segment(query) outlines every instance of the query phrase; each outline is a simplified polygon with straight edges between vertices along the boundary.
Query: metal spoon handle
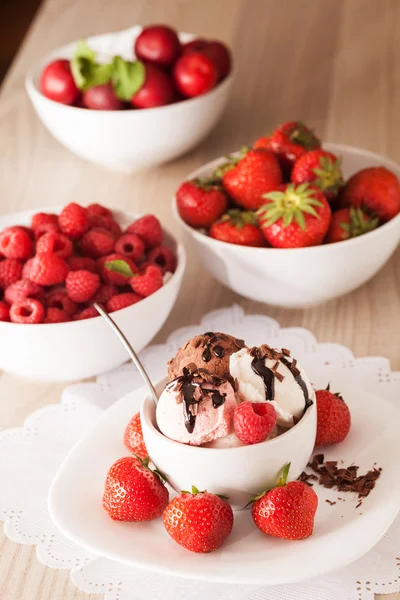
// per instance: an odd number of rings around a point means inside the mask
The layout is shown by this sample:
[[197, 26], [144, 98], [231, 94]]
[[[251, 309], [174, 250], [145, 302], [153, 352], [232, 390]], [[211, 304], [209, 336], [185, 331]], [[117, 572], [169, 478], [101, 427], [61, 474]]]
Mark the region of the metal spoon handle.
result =
[[155, 389], [148, 375], [136, 353], [133, 349], [126, 337], [120, 329], [115, 322], [105, 310], [100, 306], [96, 302], [92, 304], [102, 317], [106, 320], [108, 324], [113, 330], [119, 338], [122, 343], [125, 347], [129, 355], [136, 366], [147, 385], [154, 401], [156, 406], [158, 402], [158, 397]]

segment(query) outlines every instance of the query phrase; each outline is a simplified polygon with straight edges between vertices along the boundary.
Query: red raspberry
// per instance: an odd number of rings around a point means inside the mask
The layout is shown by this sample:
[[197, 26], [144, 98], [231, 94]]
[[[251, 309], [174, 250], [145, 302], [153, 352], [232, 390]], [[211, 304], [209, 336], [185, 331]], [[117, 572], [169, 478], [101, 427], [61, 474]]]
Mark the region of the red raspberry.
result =
[[56, 308], [63, 312], [68, 316], [72, 316], [76, 313], [78, 309], [78, 305], [70, 299], [65, 289], [57, 289], [51, 292], [50, 292], [47, 298], [47, 308]]
[[96, 261], [88, 257], [73, 256], [68, 260], [69, 267], [71, 271], [84, 270], [89, 271], [96, 274], [98, 270], [97, 266]]
[[96, 309], [92, 306], [91, 306], [78, 313], [74, 316], [74, 320], [84, 320], [100, 316]]
[[42, 213], [37, 213], [32, 217], [31, 228], [34, 232], [39, 228], [40, 228], [44, 225], [50, 224], [55, 225], [58, 229], [58, 217], [56, 214]]
[[60, 229], [59, 226], [53, 223], [42, 223], [44, 224], [38, 226], [35, 230], [35, 238], [36, 240], [40, 238], [43, 235], [47, 233], [60, 233]]
[[122, 231], [119, 225], [112, 217], [96, 215], [89, 215], [89, 228], [100, 228], [105, 229], [111, 232], [115, 239], [116, 239], [122, 235]]
[[17, 230], [23, 231], [26, 233], [27, 233], [31, 240], [33, 240], [35, 236], [33, 230], [28, 227], [24, 226], [11, 226], [5, 228], [2, 233], [6, 232], [15, 231], [19, 231]]
[[160, 268], [154, 265], [149, 265], [141, 275], [136, 275], [130, 279], [130, 284], [134, 292], [139, 295], [145, 297], [149, 296], [159, 289], [163, 286], [163, 277]]
[[65, 259], [69, 258], [73, 252], [73, 246], [71, 241], [66, 235], [59, 233], [44, 233], [38, 240], [36, 246], [36, 253], [47, 253], [45, 252], [53, 253], [62, 258]]
[[177, 260], [175, 255], [171, 249], [164, 245], [159, 246], [154, 248], [150, 251], [148, 255], [148, 259], [153, 263], [160, 267], [163, 273], [169, 272], [174, 273], [176, 269]]
[[115, 242], [114, 237], [108, 230], [100, 228], [94, 228], [85, 233], [82, 238], [80, 243], [81, 251], [86, 255], [93, 258], [99, 258], [111, 253], [113, 251]]
[[75, 203], [70, 203], [63, 209], [58, 218], [58, 223], [62, 232], [73, 240], [79, 239], [87, 230], [89, 226], [89, 222], [86, 209]]
[[119, 294], [113, 297], [106, 303], [106, 307], [108, 312], [112, 312], [117, 311], [132, 305], [142, 300], [142, 297], [136, 294], [131, 292]]
[[30, 279], [30, 276], [32, 264], [34, 259], [32, 258], [30, 259], [28, 259], [23, 266], [22, 271], [22, 279]]
[[10, 320], [9, 316], [10, 308], [6, 302], [0, 301], [0, 322], [7, 322]]
[[129, 258], [120, 254], [114, 253], [107, 256], [100, 258], [97, 263], [99, 267], [102, 280], [106, 283], [112, 283], [118, 286], [123, 286], [129, 284], [130, 277], [119, 273], [113, 272], [107, 269], [105, 265], [110, 262], [117, 260], [121, 260], [127, 263], [133, 273], [138, 273], [138, 269], [134, 262]]
[[17, 302], [11, 305], [10, 312], [10, 320], [15, 323], [26, 324], [37, 324], [42, 322], [45, 315], [45, 311], [43, 305], [40, 301], [31, 298], [27, 298], [21, 302]]
[[42, 301], [44, 296], [44, 291], [42, 287], [35, 283], [27, 279], [21, 279], [7, 287], [4, 294], [4, 298], [10, 305], [16, 302], [18, 303], [24, 300], [29, 297]]
[[111, 217], [112, 219], [112, 211], [109, 209], [97, 203], [92, 203], [94, 204], [90, 204], [87, 208], [87, 211], [90, 216]]
[[69, 269], [67, 263], [61, 258], [55, 254], [37, 254], [33, 260], [30, 269], [30, 279], [40, 285], [46, 286], [55, 285], [61, 283], [66, 279]]
[[147, 250], [148, 249], [158, 246], [162, 243], [163, 233], [159, 220], [151, 213], [140, 218], [129, 226], [126, 231], [130, 233], [133, 233], [141, 237]]
[[125, 233], [119, 238], [115, 244], [115, 251], [125, 256], [130, 257], [135, 263], [139, 263], [144, 253], [144, 244], [142, 240], [138, 235], [131, 233]]
[[105, 304], [109, 301], [108, 300], [119, 293], [117, 286], [113, 284], [101, 284], [99, 289], [95, 295], [94, 300], [96, 303]]
[[84, 270], [79, 271], [70, 271], [67, 276], [66, 281], [66, 287], [67, 293], [71, 300], [80, 303], [87, 302], [95, 295], [99, 288], [100, 284], [100, 279], [98, 275]]
[[19, 228], [14, 228], [0, 234], [0, 252], [7, 258], [24, 260], [32, 256], [34, 250], [32, 241], [28, 233]]
[[239, 439], [245, 444], [255, 444], [263, 441], [267, 438], [274, 428], [277, 420], [275, 408], [270, 402], [253, 403], [246, 401], [237, 406], [235, 410], [233, 422], [235, 431]]
[[15, 259], [9, 259], [7, 258], [0, 261], [0, 289], [4, 290], [8, 287], [13, 283], [21, 279], [22, 273], [22, 263]]
[[49, 307], [46, 311], [46, 315], [43, 322], [46, 323], [62, 323], [70, 321], [70, 317], [63, 311], [58, 308], [54, 307]]

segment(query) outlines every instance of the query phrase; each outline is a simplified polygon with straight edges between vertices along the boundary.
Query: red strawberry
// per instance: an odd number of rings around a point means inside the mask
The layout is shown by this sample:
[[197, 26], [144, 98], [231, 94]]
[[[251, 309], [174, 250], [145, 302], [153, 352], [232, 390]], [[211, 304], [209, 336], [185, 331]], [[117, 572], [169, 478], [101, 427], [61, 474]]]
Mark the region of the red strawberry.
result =
[[73, 251], [73, 246], [71, 240], [65, 235], [58, 232], [51, 232], [49, 233], [45, 233], [38, 238], [36, 245], [36, 253], [44, 253], [48, 252], [56, 254], [60, 257], [64, 259], [68, 259], [72, 255]]
[[4, 294], [4, 298], [9, 305], [13, 304], [15, 302], [20, 302], [24, 300], [29, 297], [35, 299], [42, 300], [44, 295], [44, 291], [42, 287], [31, 281], [27, 279], [21, 279], [7, 287]]
[[138, 275], [134, 273], [130, 281], [130, 285], [135, 293], [143, 297], [149, 296], [155, 292], [163, 286], [163, 277], [160, 268], [155, 265], [149, 265], [145, 270], [143, 274]]
[[314, 526], [314, 519], [318, 504], [318, 498], [314, 490], [306, 484], [300, 481], [293, 481], [286, 484], [290, 463], [284, 467], [281, 477], [276, 487], [255, 498], [252, 508], [252, 517], [255, 524], [262, 532], [268, 535], [289, 540], [299, 540], [307, 538], [312, 534]]
[[69, 269], [66, 262], [55, 254], [37, 254], [32, 261], [30, 269], [30, 279], [40, 285], [46, 286], [55, 285], [61, 283], [66, 279]]
[[103, 507], [113, 520], [126, 521], [148, 521], [161, 516], [168, 503], [169, 495], [168, 491], [164, 484], [164, 478], [157, 470], [153, 471], [148, 467], [148, 459], [143, 460], [133, 457], [125, 457], [118, 460], [112, 465], [107, 474], [103, 499]]
[[37, 324], [42, 322], [45, 315], [45, 311], [43, 305], [40, 301], [30, 298], [26, 298], [26, 299], [12, 304], [10, 310], [10, 320], [15, 323], [24, 324]]
[[362, 235], [375, 229], [379, 223], [379, 219], [368, 215], [360, 208], [355, 208], [343, 208], [333, 212], [331, 221], [325, 240], [326, 243], [338, 242]]
[[324, 193], [328, 200], [334, 199], [337, 195], [340, 189], [344, 184], [343, 175], [341, 169], [341, 159], [331, 153], [321, 149], [316, 149], [305, 153], [297, 160], [293, 168], [291, 176], [291, 181], [297, 184], [307, 182], [313, 183], [317, 187]]
[[80, 242], [80, 247], [83, 254], [95, 259], [110, 254], [114, 249], [115, 240], [113, 234], [108, 230], [100, 228], [94, 228], [84, 233]]
[[106, 306], [108, 312], [114, 312], [122, 309], [132, 305], [138, 302], [144, 298], [134, 293], [129, 292], [125, 292], [114, 296], [107, 301]]
[[70, 321], [70, 317], [63, 311], [58, 308], [54, 307], [49, 307], [46, 311], [46, 315], [43, 322], [46, 323], [62, 323]]
[[340, 394], [331, 393], [329, 385], [326, 390], [320, 390], [316, 391], [317, 418], [317, 430], [315, 446], [319, 446], [342, 442], [347, 436], [349, 432], [351, 424], [351, 415], [349, 409]]
[[95, 260], [88, 257], [74, 256], [69, 259], [68, 264], [71, 271], [81, 270], [85, 270], [89, 271], [93, 273], [97, 273], [97, 264]]
[[275, 189], [282, 181], [282, 174], [278, 161], [272, 153], [263, 149], [257, 149], [255, 150], [243, 151], [236, 157], [232, 157], [230, 161], [216, 170], [215, 176], [221, 176], [223, 185], [235, 202], [235, 203], [244, 208], [250, 210], [255, 210], [262, 206], [264, 202], [263, 195]]
[[344, 188], [340, 198], [343, 207], [351, 206], [364, 208], [368, 212], [376, 216], [384, 222], [389, 220], [396, 216], [400, 211], [400, 185], [396, 176], [390, 171], [384, 167], [369, 167], [358, 172], [349, 179]]
[[100, 280], [99, 275], [83, 270], [81, 271], [70, 271], [66, 278], [66, 290], [69, 297], [72, 301], [79, 303], [88, 302], [97, 292], [100, 286]]
[[271, 141], [271, 136], [264, 136], [259, 138], [254, 142], [253, 147], [255, 149], [266, 149], [270, 151], [271, 151], [270, 143]]
[[235, 431], [239, 439], [245, 444], [255, 444], [266, 440], [276, 425], [277, 418], [275, 408], [270, 402], [252, 403], [248, 401], [244, 401], [235, 408], [233, 423]]
[[279, 248], [294, 248], [312, 246], [321, 244], [328, 230], [331, 218], [331, 209], [323, 193], [316, 187], [310, 184], [287, 184], [280, 186], [278, 190], [265, 195], [266, 204], [257, 211], [260, 225], [267, 240], [272, 246]]
[[218, 496], [205, 491], [201, 492], [192, 485], [192, 492], [183, 492], [172, 500], [168, 505], [163, 514], [163, 522], [166, 530], [173, 539], [179, 544], [190, 551], [198, 553], [208, 553], [220, 547], [231, 532], [233, 525], [233, 511], [229, 504]]
[[[130, 273], [137, 273], [138, 269], [133, 261], [129, 258], [120, 254], [114, 253], [107, 256], [100, 258], [97, 262], [102, 280], [106, 283], [114, 284], [120, 286], [129, 285]], [[108, 266], [115, 261], [120, 261], [121, 263], [128, 264], [129, 268], [125, 273], [114, 271]]]
[[123, 439], [125, 447], [131, 452], [141, 458], [146, 458], [148, 454], [143, 437], [141, 423], [140, 418], [140, 414], [138, 411], [132, 418], [129, 422], [125, 430]]
[[89, 226], [89, 221], [86, 209], [75, 203], [70, 203], [62, 210], [58, 218], [58, 223], [61, 231], [71, 239], [76, 240], [82, 237], [82, 236], [87, 230]]
[[0, 253], [7, 258], [25, 260], [32, 256], [33, 252], [33, 243], [28, 233], [22, 229], [14, 227], [5, 231], [0, 234]]
[[98, 203], [94, 203], [89, 205], [86, 209], [89, 216], [93, 216], [110, 217], [112, 218], [112, 211]]
[[152, 249], [148, 254], [148, 260], [156, 265], [161, 269], [162, 273], [170, 272], [171, 273], [175, 272], [177, 261], [176, 257], [174, 253], [171, 249], [164, 245], [160, 245]]
[[197, 228], [208, 228], [227, 210], [228, 204], [227, 196], [218, 184], [213, 180], [205, 180], [195, 179], [195, 180], [183, 182], [176, 193], [176, 201], [179, 214], [184, 221], [191, 226]]
[[15, 259], [4, 259], [0, 261], [0, 289], [4, 290], [12, 284], [17, 281], [21, 279], [23, 266], [21, 262]]
[[68, 316], [74, 315], [77, 311], [78, 307], [76, 303], [71, 300], [68, 295], [65, 289], [56, 289], [52, 291], [51, 290], [47, 298], [47, 308], [56, 308], [64, 313]]
[[280, 164], [289, 170], [299, 158], [306, 152], [321, 147], [320, 141], [309, 128], [300, 121], [294, 121], [285, 123], [278, 127], [271, 135], [270, 148], [274, 154], [278, 157]]
[[149, 214], [143, 216], [127, 227], [127, 232], [136, 234], [143, 240], [146, 249], [150, 249], [161, 244], [162, 243], [163, 233], [159, 220], [153, 214]]
[[9, 315], [10, 309], [9, 305], [5, 302], [4, 301], [0, 301], [0, 322], [7, 322], [10, 320]]
[[266, 246], [265, 238], [257, 222], [257, 217], [254, 212], [246, 211], [241, 211], [238, 209], [232, 209], [222, 216], [220, 220], [214, 223], [209, 230], [210, 237], [222, 241], [239, 245], [258, 247]]
[[118, 253], [128, 257], [132, 259], [136, 263], [140, 262], [143, 256], [144, 252], [144, 244], [141, 238], [137, 235], [133, 233], [125, 233], [119, 237], [115, 244], [115, 251]]

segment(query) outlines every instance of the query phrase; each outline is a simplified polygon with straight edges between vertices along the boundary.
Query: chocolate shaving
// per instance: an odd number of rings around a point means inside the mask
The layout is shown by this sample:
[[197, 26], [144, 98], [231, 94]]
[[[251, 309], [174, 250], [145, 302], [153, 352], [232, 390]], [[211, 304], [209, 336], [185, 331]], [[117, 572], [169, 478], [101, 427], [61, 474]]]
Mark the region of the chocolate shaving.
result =
[[310, 482], [313, 481], [318, 481], [318, 477], [315, 475], [311, 473], [312, 474], [309, 474], [303, 471], [299, 477], [298, 479], [304, 483], [305, 483], [311, 487], [314, 485]]
[[290, 357], [291, 355], [290, 350], [286, 349], [287, 348], [282, 348], [282, 350], [281, 350], [283, 355], [286, 356]]
[[334, 501], [332, 501], [328, 499], [324, 500], [332, 506], [336, 504], [336, 502]]

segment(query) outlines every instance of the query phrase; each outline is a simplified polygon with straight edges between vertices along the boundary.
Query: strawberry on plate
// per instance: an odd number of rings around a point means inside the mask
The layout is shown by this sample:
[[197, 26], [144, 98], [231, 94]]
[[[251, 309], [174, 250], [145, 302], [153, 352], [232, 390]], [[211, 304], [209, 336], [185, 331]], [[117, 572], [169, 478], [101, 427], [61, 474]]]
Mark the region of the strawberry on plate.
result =
[[269, 148], [278, 158], [281, 165], [286, 168], [290, 169], [299, 158], [306, 152], [321, 147], [320, 140], [314, 135], [313, 131], [300, 121], [287, 122], [279, 126], [272, 134], [269, 144]]
[[228, 206], [228, 201], [226, 195], [220, 185], [213, 179], [206, 180], [196, 179], [191, 181], [187, 181], [182, 184], [177, 191], [176, 196], [177, 207], [179, 214], [184, 221], [191, 226], [197, 228], [208, 228], [225, 212]]
[[239, 245], [258, 247], [266, 246], [265, 238], [257, 222], [257, 217], [255, 213], [250, 211], [242, 211], [238, 209], [232, 209], [217, 221], [211, 225], [209, 232], [210, 237], [222, 241]]
[[148, 521], [161, 516], [168, 503], [169, 495], [163, 475], [156, 470], [151, 470], [148, 465], [149, 460], [136, 457], [125, 457], [118, 460], [112, 465], [107, 474], [103, 499], [103, 507], [113, 520], [126, 521]]
[[163, 522], [166, 530], [173, 539], [179, 544], [190, 551], [198, 553], [208, 553], [220, 547], [232, 530], [233, 524], [233, 511], [229, 504], [219, 496], [204, 491], [200, 492], [196, 487], [192, 485], [192, 492], [183, 492], [172, 500], [165, 509], [163, 516]]
[[271, 141], [271, 136], [263, 136], [259, 138], [254, 142], [253, 147], [255, 149], [266, 149], [271, 151], [270, 143]]
[[282, 182], [282, 174], [278, 161], [272, 153], [264, 149], [245, 149], [236, 156], [231, 156], [228, 162], [218, 167], [215, 173], [215, 177], [221, 177], [223, 186], [228, 192], [236, 204], [247, 210], [256, 210], [264, 203], [263, 196], [264, 194], [273, 190]]
[[254, 499], [252, 509], [252, 517], [256, 526], [265, 534], [288, 540], [300, 540], [308, 537], [313, 533], [315, 515], [318, 504], [318, 497], [312, 487], [300, 481], [287, 482], [290, 462], [284, 468], [276, 487], [261, 494]]
[[267, 241], [273, 246], [279, 248], [296, 248], [312, 246], [321, 244], [328, 230], [331, 218], [331, 209], [323, 193], [316, 186], [306, 183], [297, 185], [292, 183], [280, 186], [276, 191], [264, 195], [264, 204], [257, 212], [261, 228]]
[[326, 390], [320, 390], [316, 391], [317, 420], [317, 430], [315, 446], [320, 446], [342, 442], [347, 436], [350, 430], [351, 424], [351, 417], [350, 410], [340, 394], [331, 392], [329, 384]]
[[140, 417], [140, 413], [138, 411], [131, 419], [128, 424], [125, 430], [123, 439], [125, 447], [131, 452], [141, 458], [145, 459], [148, 455], [143, 436]]
[[307, 182], [313, 183], [317, 187], [324, 193], [328, 200], [333, 200], [337, 195], [344, 183], [343, 176], [341, 169], [341, 158], [336, 157], [333, 153], [320, 149], [316, 149], [305, 153], [298, 159], [294, 165], [291, 176], [291, 181], [296, 184]]
[[332, 243], [342, 241], [362, 235], [377, 228], [379, 224], [379, 219], [368, 215], [360, 208], [350, 207], [352, 208], [342, 208], [334, 212], [333, 212], [331, 221], [325, 240], [326, 243]]
[[377, 216], [381, 221], [385, 222], [395, 217], [400, 211], [400, 185], [396, 175], [384, 167], [369, 167], [359, 171], [350, 178], [343, 189], [340, 199], [343, 207], [353, 206], [356, 207], [361, 207], [371, 214]]

